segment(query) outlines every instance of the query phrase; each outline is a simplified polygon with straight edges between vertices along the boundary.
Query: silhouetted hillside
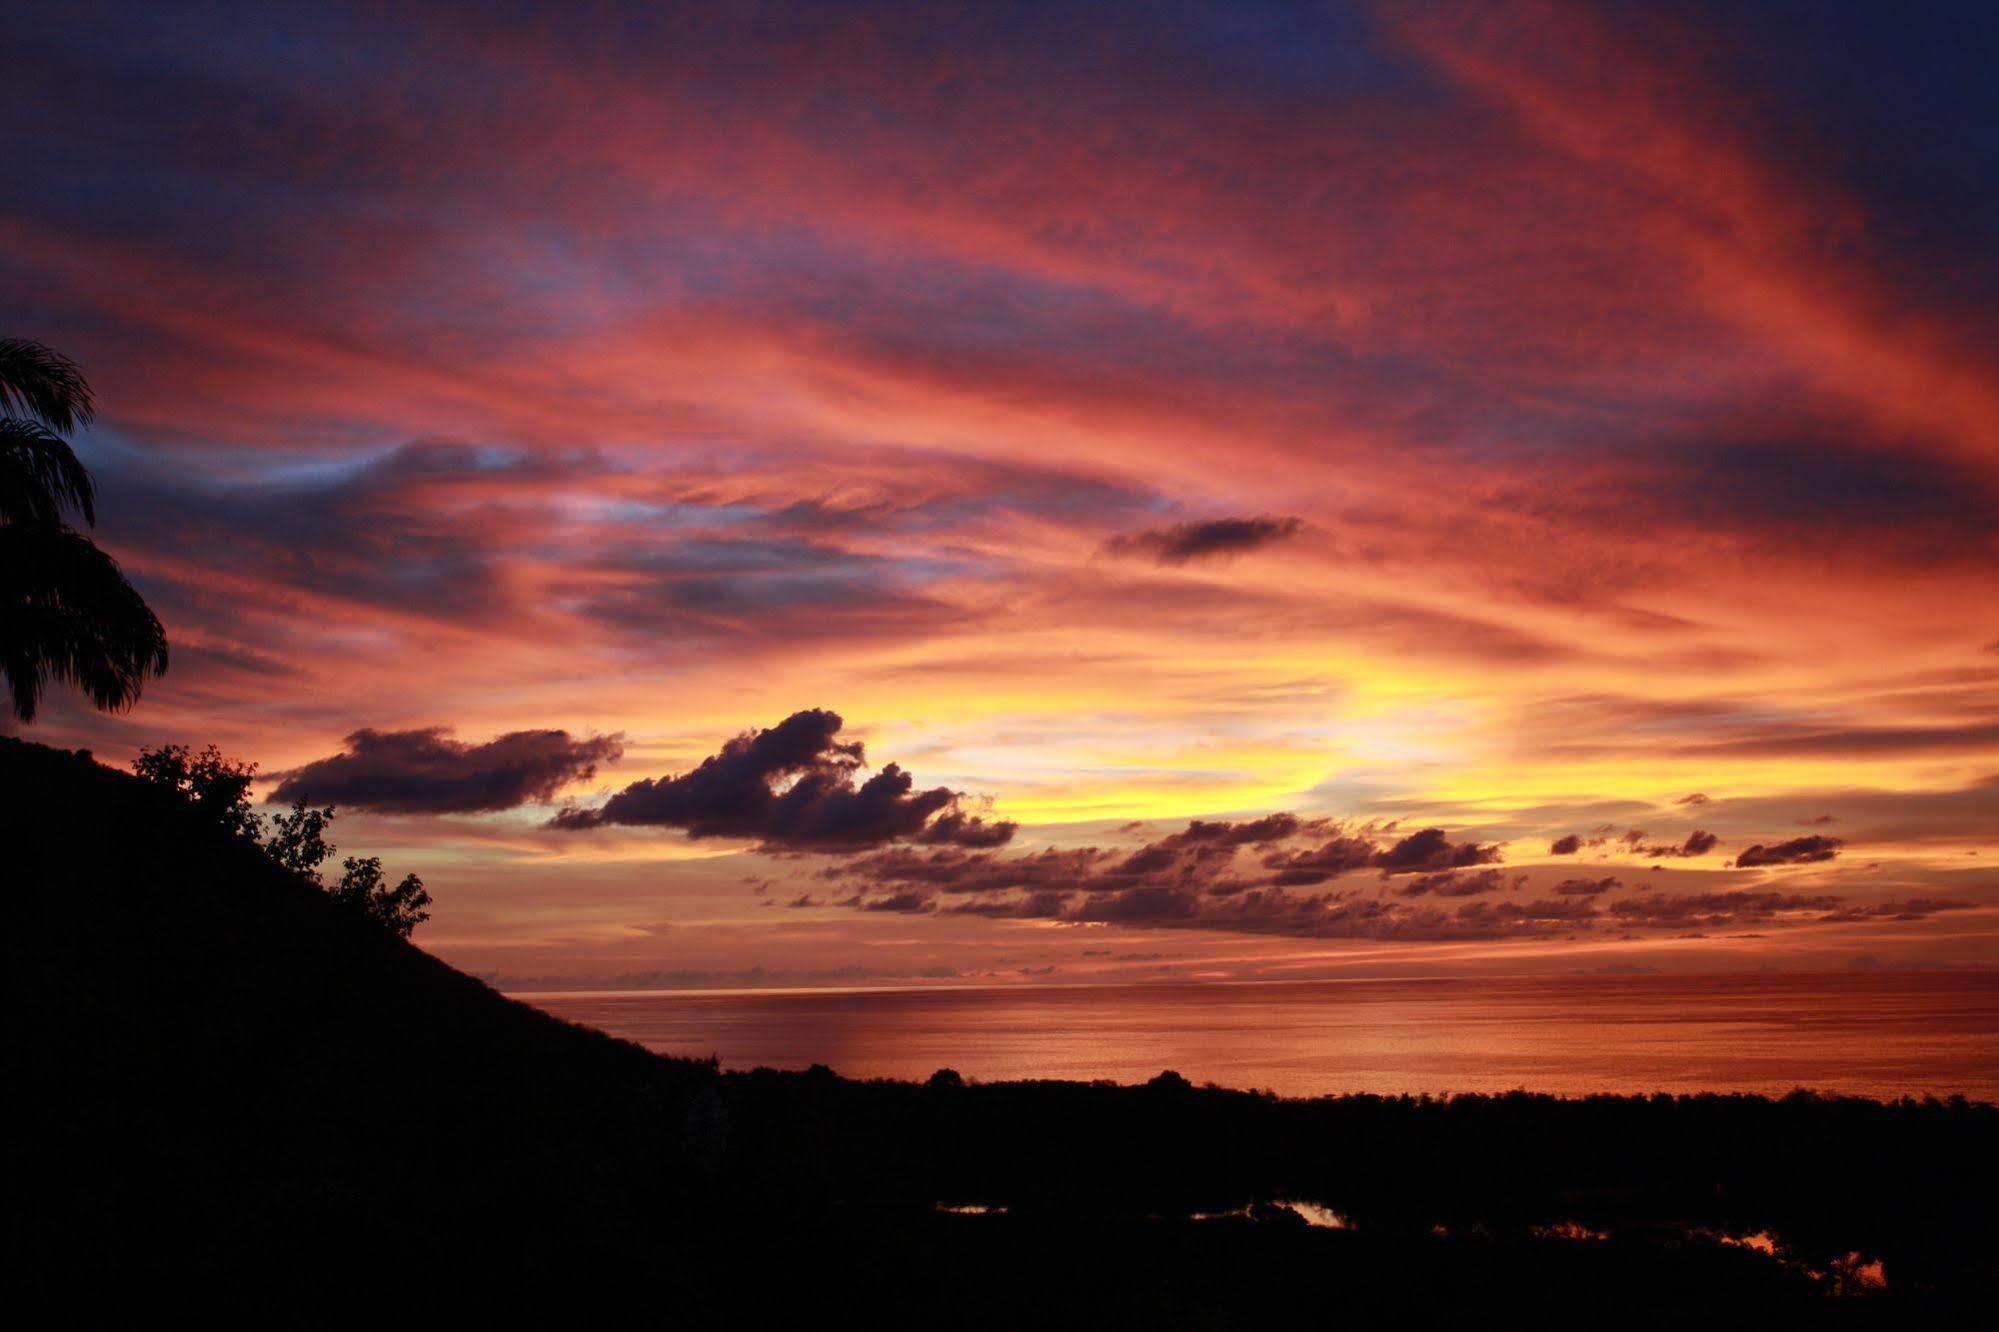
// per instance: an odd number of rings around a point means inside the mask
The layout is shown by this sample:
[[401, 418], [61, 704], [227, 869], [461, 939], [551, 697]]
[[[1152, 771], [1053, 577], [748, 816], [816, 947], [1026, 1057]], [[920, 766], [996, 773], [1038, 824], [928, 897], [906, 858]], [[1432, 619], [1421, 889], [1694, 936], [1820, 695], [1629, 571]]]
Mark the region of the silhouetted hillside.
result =
[[1147, 1086], [852, 1082], [827, 1072], [718, 1074], [708, 1062], [665, 1059], [510, 1001], [345, 910], [158, 791], [79, 756], [0, 739], [4, 1027], [0, 1072], [9, 1105], [1, 1301], [46, 1325], [136, 1325], [175, 1310], [226, 1323], [316, 1327], [436, 1319], [507, 1324], [608, 1320], [648, 1326], [1482, 1327], [1511, 1317], [1541, 1327], [1847, 1325], [1975, 1325], [1993, 1301], [1999, 1111], [1982, 1105], [1759, 1097], [1303, 1099], [1190, 1087], [1168, 1074]]
[[662, 1219], [676, 1214], [677, 1137], [660, 1130], [708, 1066], [673, 1062], [510, 1001], [359, 918], [280, 870], [254, 848], [197, 823], [169, 796], [78, 756], [0, 738], [0, 846], [5, 846], [5, 1036], [0, 1075], [18, 1119], [7, 1139], [7, 1301], [59, 1308], [88, 1322], [104, 1300], [305, 1315], [384, 1292], [449, 1290], [448, 1306], [475, 1309], [593, 1266], [621, 1266], [623, 1283], [678, 1287], [677, 1247], [656, 1242]]

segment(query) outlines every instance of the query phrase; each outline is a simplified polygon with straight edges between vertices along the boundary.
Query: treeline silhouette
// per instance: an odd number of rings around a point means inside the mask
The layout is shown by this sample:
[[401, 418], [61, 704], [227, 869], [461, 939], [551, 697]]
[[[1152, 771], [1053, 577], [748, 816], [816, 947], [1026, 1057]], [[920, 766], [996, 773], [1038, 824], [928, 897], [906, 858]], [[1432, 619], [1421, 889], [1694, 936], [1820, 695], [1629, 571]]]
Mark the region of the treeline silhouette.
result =
[[391, 886], [377, 857], [345, 857], [340, 878], [326, 883], [320, 868], [338, 852], [326, 835], [337, 814], [334, 806], [315, 807], [301, 795], [288, 810], [266, 818], [254, 810], [249, 791], [257, 775], [257, 764], [228, 760], [213, 744], [196, 753], [181, 745], [167, 744], [141, 751], [133, 767], [140, 780], [183, 801], [192, 815], [230, 836], [260, 848], [275, 864], [329, 895], [332, 899], [404, 939], [428, 918], [432, 899], [419, 876], [411, 872]]
[[[2, 1306], [40, 1325], [137, 1326], [174, 1311], [216, 1322], [285, 1326], [591, 1322], [688, 1327], [1336, 1326], [1341, 1327], [1603, 1326], [1981, 1325], [1995, 1298], [1997, 1109], [1974, 1103], [1720, 1096], [1560, 1100], [1536, 1096], [1291, 1100], [1158, 1078], [1149, 1086], [855, 1082], [826, 1071], [726, 1073], [706, 1059], [665, 1059], [506, 999], [352, 911], [166, 790], [61, 751], [0, 739], [0, 845], [6, 849], [0, 1077], [15, 1124], [6, 1135]], [[1284, 1200], [1331, 1207], [1352, 1229], [1308, 1227]], [[1784, 1262], [1719, 1237], [1775, 1236]]]

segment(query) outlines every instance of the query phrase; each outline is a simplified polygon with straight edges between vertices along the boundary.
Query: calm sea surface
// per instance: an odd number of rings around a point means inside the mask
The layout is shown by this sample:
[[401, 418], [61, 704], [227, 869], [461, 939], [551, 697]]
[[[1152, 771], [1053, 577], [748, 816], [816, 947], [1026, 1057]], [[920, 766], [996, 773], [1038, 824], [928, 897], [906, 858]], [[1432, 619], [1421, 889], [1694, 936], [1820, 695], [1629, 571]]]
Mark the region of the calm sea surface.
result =
[[1798, 1087], [1883, 1097], [1927, 1093], [1999, 1100], [1999, 971], [1914, 971], [1803, 976], [1607, 977], [704, 993], [630, 992], [520, 995], [547, 1011], [675, 1055], [719, 1055], [726, 1067], [799, 1069], [821, 1062], [848, 1076], [921, 1079], [943, 1066], [982, 1080], [1037, 1078], [1144, 1080], [1168, 1068], [1191, 1079], [1294, 1095], [1529, 1090], [1563, 1093], [1735, 1090], [1777, 1094]]

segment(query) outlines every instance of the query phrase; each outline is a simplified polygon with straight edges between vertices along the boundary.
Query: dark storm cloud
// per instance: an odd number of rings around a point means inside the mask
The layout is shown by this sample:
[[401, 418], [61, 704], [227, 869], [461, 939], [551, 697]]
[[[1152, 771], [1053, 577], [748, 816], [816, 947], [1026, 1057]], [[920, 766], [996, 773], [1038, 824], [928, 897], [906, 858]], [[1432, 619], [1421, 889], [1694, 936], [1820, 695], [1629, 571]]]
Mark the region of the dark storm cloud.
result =
[[598, 763], [615, 762], [623, 753], [622, 736], [573, 738], [564, 730], [529, 730], [506, 733], [479, 745], [454, 740], [448, 727], [433, 727], [400, 731], [359, 730], [345, 737], [345, 751], [285, 772], [271, 798], [279, 803], [300, 800], [394, 813], [453, 813], [497, 811], [552, 798], [564, 785], [594, 777]]
[[1524, 880], [1519, 877], [1509, 878], [1497, 869], [1486, 869], [1475, 873], [1453, 870], [1421, 876], [1403, 885], [1399, 892], [1404, 896], [1420, 896], [1434, 894], [1440, 897], [1458, 897], [1473, 896], [1509, 888], [1518, 888]]
[[1864, 906], [1844, 907], [1819, 918], [1825, 922], [1838, 923], [1857, 923], [1880, 920], [1909, 921], [1923, 920], [1937, 913], [1973, 909], [1978, 905], [1968, 901], [1949, 899], [1916, 898], [1899, 901], [1888, 901]]
[[1566, 879], [1554, 885], [1552, 891], [1558, 895], [1569, 896], [1598, 896], [1622, 887], [1621, 880], [1614, 877], [1603, 877], [1595, 879], [1575, 878]]
[[1010, 839], [1014, 825], [961, 815], [962, 794], [943, 787], [916, 789], [913, 778], [894, 762], [857, 784], [855, 777], [866, 761], [862, 743], [838, 741], [843, 722], [838, 713], [816, 709], [796, 713], [776, 726], [739, 735], [689, 773], [632, 783], [596, 809], [567, 809], [557, 816], [553, 826], [577, 831], [611, 824], [680, 828], [693, 838], [722, 837], [754, 840], [771, 849], [849, 851], [902, 839], [991, 847]]
[[[1644, 828], [1628, 828], [1616, 838], [1621, 850], [1656, 860], [1668, 858], [1683, 858], [1687, 860], [1710, 853], [1721, 838], [1697, 828], [1688, 834], [1686, 842], [1645, 842]], [[1605, 826], [1590, 836], [1575, 832], [1554, 840], [1547, 849], [1548, 856], [1572, 856], [1581, 850], [1605, 845], [1609, 840], [1609, 828]], [[1688, 804], [1686, 799], [1678, 804]]]
[[1073, 915], [1073, 919], [1088, 922], [1155, 923], [1192, 920], [1200, 914], [1202, 905], [1200, 895], [1191, 890], [1155, 884], [1147, 884], [1089, 897]]
[[1277, 886], [1311, 886], [1348, 872], [1370, 866], [1379, 853], [1376, 843], [1364, 837], [1340, 833], [1313, 846], [1295, 850], [1274, 852], [1263, 859], [1264, 868], [1277, 872], [1273, 882]]
[[1491, 923], [1501, 927], [1514, 924], [1574, 926], [1596, 920], [1599, 914], [1591, 902], [1571, 898], [1566, 900], [1541, 900], [1525, 903], [1508, 901], [1466, 903], [1457, 910], [1457, 921], [1466, 924]]
[[1411, 834], [1375, 856], [1370, 863], [1387, 875], [1420, 872], [1432, 872], [1496, 862], [1500, 857], [1498, 845], [1481, 846], [1473, 842], [1451, 843], [1445, 829], [1432, 827]]
[[1842, 899], [1834, 895], [1789, 895], [1772, 892], [1738, 891], [1677, 895], [1651, 893], [1619, 900], [1610, 905], [1609, 913], [1624, 923], [1680, 927], [1719, 927], [1749, 923], [1766, 923], [1783, 914], [1828, 911], [1841, 907]]
[[1844, 844], [1843, 839], [1820, 835], [1810, 835], [1766, 846], [1761, 844], [1754, 845], [1739, 853], [1736, 859], [1737, 865], [1742, 868], [1787, 864], [1820, 862], [1833, 859]]
[[1187, 523], [1114, 537], [1104, 544], [1103, 552], [1112, 556], [1148, 558], [1160, 564], [1175, 565], [1217, 556], [1242, 554], [1294, 537], [1304, 526], [1299, 518], [1266, 516], [1224, 519]]
[[940, 844], [971, 848], [992, 848], [1004, 845], [1012, 839], [1019, 825], [1010, 821], [988, 820], [985, 816], [969, 814], [953, 808], [936, 818], [909, 839], [924, 844]]
[[1706, 855], [1716, 844], [1718, 839], [1714, 834], [1701, 830], [1695, 830], [1680, 844], [1656, 844], [1643, 847], [1643, 854], [1650, 858], [1694, 858]]
[[1156, 845], [1174, 847], [1189, 847], [1203, 845], [1234, 847], [1280, 841], [1329, 826], [1326, 820], [1302, 820], [1295, 814], [1283, 812], [1240, 823], [1194, 820], [1183, 831], [1163, 837]]

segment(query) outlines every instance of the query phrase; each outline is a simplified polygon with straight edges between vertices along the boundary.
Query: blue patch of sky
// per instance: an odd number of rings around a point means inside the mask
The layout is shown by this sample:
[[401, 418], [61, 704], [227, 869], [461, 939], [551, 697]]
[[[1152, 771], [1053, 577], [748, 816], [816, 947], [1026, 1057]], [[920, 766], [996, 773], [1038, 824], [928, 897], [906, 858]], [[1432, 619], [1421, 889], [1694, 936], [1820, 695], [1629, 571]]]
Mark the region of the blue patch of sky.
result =
[[142, 475], [152, 484], [166, 484], [177, 490], [224, 490], [257, 487], [310, 490], [343, 488], [359, 482], [394, 457], [404, 445], [373, 443], [336, 452], [292, 453], [252, 447], [172, 447], [148, 442], [102, 421], [72, 440], [84, 461], [114, 486], [119, 475]]
[[171, 5], [144, 0], [108, 4], [79, 0], [61, 6], [30, 6], [8, 16], [9, 37], [76, 51], [128, 77], [161, 74], [191, 75], [205, 81], [224, 79], [285, 89], [302, 87], [357, 89], [377, 84], [398, 65], [414, 69], [417, 57], [358, 10], [335, 4], [266, 2], [248, 5], [238, 0], [176, 0]]
[[1144, 7], [1160, 40], [1217, 69], [1236, 74], [1256, 88], [1268, 90], [1405, 93], [1428, 84], [1428, 77], [1406, 59], [1384, 49], [1373, 19], [1363, 6], [1330, 4], [1317, 0], [1287, 0], [1281, 3], [1169, 3]]
[[672, 575], [741, 575], [752, 579], [766, 575], [793, 577], [865, 576], [879, 582], [911, 587], [984, 571], [981, 564], [929, 554], [914, 556], [887, 556], [849, 550], [786, 538], [702, 537], [629, 552], [620, 561], [626, 568]]
[[705, 505], [687, 503], [642, 501], [615, 498], [585, 500], [582, 506], [585, 512], [604, 521], [653, 528], [673, 529], [756, 524], [768, 518], [768, 511], [761, 507], [745, 503]]

